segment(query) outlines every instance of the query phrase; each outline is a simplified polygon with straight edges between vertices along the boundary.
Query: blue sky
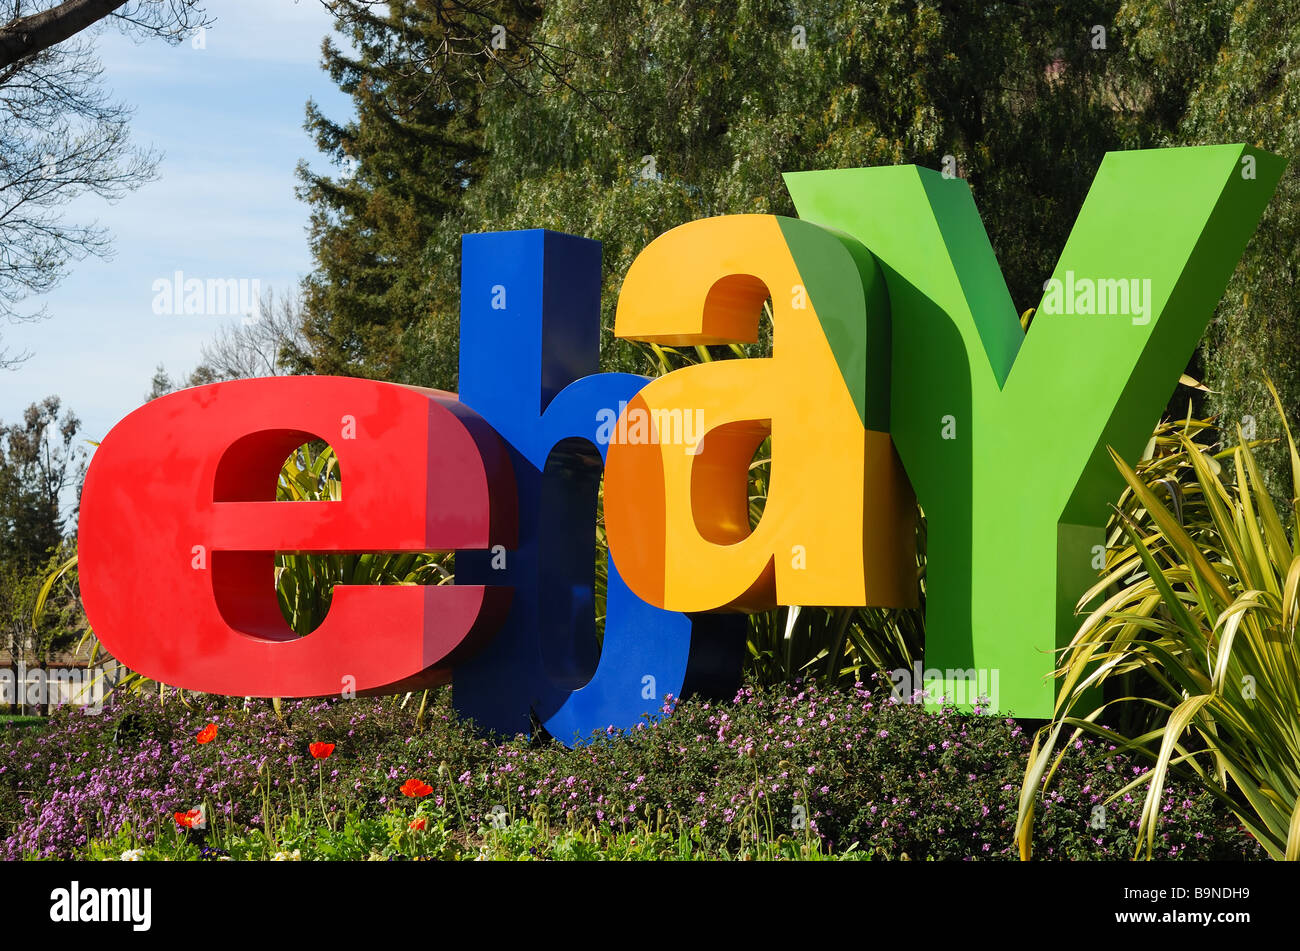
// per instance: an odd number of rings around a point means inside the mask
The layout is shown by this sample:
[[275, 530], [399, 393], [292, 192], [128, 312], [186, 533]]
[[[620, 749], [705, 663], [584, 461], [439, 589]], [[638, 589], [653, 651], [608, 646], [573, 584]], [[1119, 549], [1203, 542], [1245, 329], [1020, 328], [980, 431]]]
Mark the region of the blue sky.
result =
[[224, 323], [239, 323], [240, 317], [155, 315], [153, 282], [182, 270], [187, 278], [255, 280], [278, 292], [289, 288], [312, 267], [306, 233], [308, 208], [294, 197], [295, 164], [305, 157], [317, 168], [327, 168], [303, 127], [305, 103], [312, 98], [333, 118], [350, 116], [350, 104], [319, 67], [321, 41], [332, 32], [332, 20], [316, 0], [210, 0], [206, 9], [218, 21], [207, 30], [200, 50], [189, 39], [174, 47], [159, 40], [135, 41], [110, 28], [92, 34], [104, 68], [103, 83], [135, 111], [131, 126], [134, 143], [163, 153], [156, 179], [112, 205], [87, 195], [64, 207], [68, 223], [99, 222], [113, 234], [113, 260], [89, 259], [73, 264], [70, 276], [51, 293], [25, 302], [25, 311], [47, 305], [49, 318], [36, 323], [0, 324], [0, 346], [34, 354], [15, 370], [0, 370], [0, 421], [15, 422], [30, 403], [55, 393], [82, 418], [85, 437], [97, 439], [143, 401], [156, 366], [162, 362], [175, 377], [197, 364], [201, 346]]

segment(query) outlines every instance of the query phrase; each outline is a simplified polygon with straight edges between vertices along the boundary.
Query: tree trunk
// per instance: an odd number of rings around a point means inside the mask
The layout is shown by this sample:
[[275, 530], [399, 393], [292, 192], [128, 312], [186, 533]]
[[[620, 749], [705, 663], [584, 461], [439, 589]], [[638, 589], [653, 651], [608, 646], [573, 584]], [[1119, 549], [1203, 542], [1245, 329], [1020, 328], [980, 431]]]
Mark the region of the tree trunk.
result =
[[19, 60], [58, 44], [83, 30], [125, 4], [127, 0], [67, 0], [51, 9], [20, 18], [0, 27], [0, 71]]

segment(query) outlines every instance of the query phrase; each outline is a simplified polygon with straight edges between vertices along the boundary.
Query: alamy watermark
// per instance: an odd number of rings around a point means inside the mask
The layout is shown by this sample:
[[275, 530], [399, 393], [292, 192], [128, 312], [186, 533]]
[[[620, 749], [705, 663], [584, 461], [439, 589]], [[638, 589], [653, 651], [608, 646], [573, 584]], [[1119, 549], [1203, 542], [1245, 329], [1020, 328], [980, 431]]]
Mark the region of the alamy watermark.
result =
[[150, 931], [151, 925], [152, 892], [150, 887], [83, 887], [78, 880], [73, 880], [68, 887], [52, 889], [50, 896], [49, 919], [55, 923], [128, 923], [136, 933]]
[[637, 407], [629, 409], [626, 401], [620, 401], [618, 409], [604, 408], [596, 412], [598, 426], [595, 438], [598, 444], [647, 444], [682, 445], [687, 455], [697, 455], [700, 451], [700, 441], [704, 434], [703, 409], [648, 409]]
[[935, 701], [944, 700], [959, 706], [977, 707], [991, 712], [999, 709], [999, 669], [950, 669], [924, 668], [919, 660], [910, 668], [898, 668], [890, 672], [890, 679], [893, 684], [891, 698], [898, 702], [919, 703], [927, 699]]
[[20, 662], [16, 668], [0, 668], [0, 704], [17, 704], [25, 707], [52, 706], [71, 704], [83, 707], [87, 715], [102, 713], [105, 696], [119, 680], [120, 672], [118, 668], [52, 668], [28, 667]]
[[1054, 277], [1044, 283], [1044, 295], [1040, 309], [1045, 314], [1130, 317], [1134, 325], [1144, 325], [1150, 322], [1152, 314], [1152, 280], [1148, 278], [1098, 278], [1076, 277], [1074, 271], [1067, 269], [1064, 281]]
[[152, 310], [155, 315], [218, 316], [238, 316], [254, 319], [260, 310], [261, 280], [244, 278], [188, 278], [178, 269], [171, 278], [158, 278], [152, 282]]

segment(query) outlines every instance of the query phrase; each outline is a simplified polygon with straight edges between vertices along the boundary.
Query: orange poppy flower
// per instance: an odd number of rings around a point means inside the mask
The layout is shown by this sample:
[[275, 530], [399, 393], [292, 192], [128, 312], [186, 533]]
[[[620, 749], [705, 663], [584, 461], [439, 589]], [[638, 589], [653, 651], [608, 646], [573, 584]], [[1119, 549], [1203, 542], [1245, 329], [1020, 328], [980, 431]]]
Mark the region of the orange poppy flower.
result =
[[197, 808], [184, 812], [178, 812], [174, 813], [174, 819], [178, 826], [182, 828], [194, 828], [196, 824], [202, 820], [202, 810]]
[[426, 784], [421, 780], [414, 778], [410, 778], [401, 786], [400, 790], [404, 796], [415, 798], [426, 796], [432, 792], [432, 787]]
[[414, 820], [409, 824], [409, 829], [417, 831], [425, 831], [427, 828], [427, 818], [421, 817]]
[[218, 730], [216, 723], [210, 723], [197, 734], [196, 741], [200, 744], [205, 744], [212, 741], [216, 737]]
[[335, 744], [322, 742], [314, 742], [309, 745], [309, 751], [312, 757], [316, 759], [326, 759], [331, 755], [335, 748]]

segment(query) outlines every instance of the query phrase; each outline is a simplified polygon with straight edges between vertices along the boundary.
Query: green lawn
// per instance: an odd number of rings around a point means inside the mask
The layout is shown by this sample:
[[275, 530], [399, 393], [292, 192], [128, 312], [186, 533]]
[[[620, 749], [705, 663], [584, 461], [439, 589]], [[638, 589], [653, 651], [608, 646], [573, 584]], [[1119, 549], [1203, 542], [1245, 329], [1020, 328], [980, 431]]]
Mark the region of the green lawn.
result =
[[43, 722], [43, 718], [35, 716], [25, 715], [0, 714], [0, 726], [11, 725], [19, 726], [22, 725], [34, 725]]

